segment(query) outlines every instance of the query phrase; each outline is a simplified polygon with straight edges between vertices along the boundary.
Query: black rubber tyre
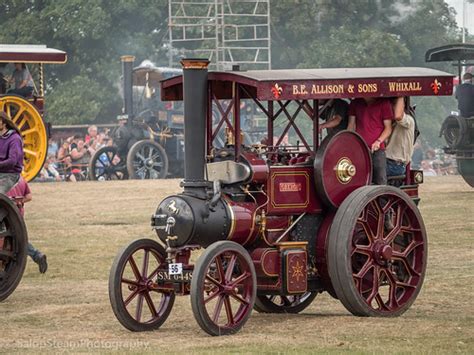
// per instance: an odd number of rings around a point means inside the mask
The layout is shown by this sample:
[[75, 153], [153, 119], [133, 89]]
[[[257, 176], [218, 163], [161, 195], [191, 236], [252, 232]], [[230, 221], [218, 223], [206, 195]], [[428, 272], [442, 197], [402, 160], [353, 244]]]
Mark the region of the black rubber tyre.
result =
[[0, 194], [0, 237], [1, 241], [0, 254], [0, 302], [4, 301], [14, 292], [21, 280], [25, 269], [27, 258], [27, 242], [28, 244], [27, 230], [23, 220], [17, 208], [7, 196]]
[[89, 180], [95, 181], [102, 180], [124, 180], [128, 178], [128, 173], [125, 164], [118, 155], [118, 148], [114, 146], [107, 146], [101, 148], [94, 153], [89, 163], [88, 176]]
[[[427, 258], [427, 238], [422, 218], [416, 206], [409, 196], [400, 190], [390, 186], [366, 186], [356, 190], [348, 196], [336, 213], [329, 235], [328, 254], [328, 269], [332, 284], [338, 297], [348, 311], [357, 316], [371, 316], [392, 317], [401, 315], [412, 305], [421, 289], [425, 274]], [[386, 225], [386, 216], [389, 209], [392, 214], [393, 228]]]
[[459, 148], [467, 144], [468, 136], [468, 131], [466, 118], [459, 116], [449, 115], [444, 121], [440, 132], [440, 136], [443, 135], [448, 146], [452, 149]]
[[[227, 335], [236, 333], [244, 326], [250, 316], [255, 302], [257, 285], [255, 269], [249, 254], [241, 245], [230, 241], [220, 241], [209, 246], [200, 257], [196, 263], [191, 284], [191, 305], [196, 321], [203, 330], [212, 336]], [[217, 301], [212, 319], [206, 307], [212, 301]], [[222, 307], [225, 308], [227, 323], [223, 325], [219, 324]], [[230, 301], [239, 298], [237, 312], [233, 313]], [[228, 287], [227, 292], [224, 287]], [[234, 277], [236, 272], [238, 276]]]
[[[150, 255], [155, 258], [156, 262], [153, 269], [156, 274], [156, 266], [165, 263], [165, 250], [160, 244], [153, 240], [149, 239], [140, 239], [134, 241], [120, 251], [117, 255], [114, 261], [110, 272], [109, 281], [109, 298], [115, 316], [124, 327], [132, 331], [151, 331], [160, 328], [169, 316], [175, 301], [175, 294], [168, 292], [160, 292], [153, 289], [150, 285], [156, 276], [152, 273], [148, 276], [148, 267], [150, 259]], [[133, 256], [137, 256], [137, 252], [141, 254], [140, 250], [144, 250], [143, 265], [140, 271]], [[144, 306], [144, 300], [147, 305], [151, 316], [150, 319], [143, 321], [141, 319]], [[124, 278], [125, 270], [128, 265], [135, 277], [135, 280], [127, 279]], [[131, 314], [127, 307], [137, 297], [135, 314]], [[161, 295], [159, 302], [155, 302], [152, 297], [152, 292]], [[127, 298], [125, 299], [124, 291], [131, 291]], [[135, 264], [135, 271], [132, 265]], [[135, 292], [135, 296], [131, 295]]]
[[127, 156], [127, 168], [128, 174], [131, 179], [163, 179], [167, 177], [169, 165], [167, 154], [161, 145], [156, 142], [149, 140], [143, 140], [135, 143], [131, 148]]
[[317, 296], [317, 292], [307, 292], [303, 294], [295, 296], [266, 295], [258, 295], [255, 302], [254, 309], [260, 313], [287, 313], [296, 314], [301, 312], [308, 307]]

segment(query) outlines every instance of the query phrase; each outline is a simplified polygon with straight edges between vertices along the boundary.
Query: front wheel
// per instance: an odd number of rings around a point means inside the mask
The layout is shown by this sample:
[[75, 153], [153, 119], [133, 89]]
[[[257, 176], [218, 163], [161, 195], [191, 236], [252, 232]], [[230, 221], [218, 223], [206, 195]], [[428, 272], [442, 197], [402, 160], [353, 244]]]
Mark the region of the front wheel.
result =
[[161, 245], [150, 239], [140, 239], [133, 242], [120, 251], [115, 259], [110, 272], [109, 283], [109, 297], [114, 314], [124, 327], [132, 331], [149, 331], [158, 329], [167, 319], [174, 304], [175, 296], [174, 292], [158, 290], [155, 280], [158, 271], [165, 262], [165, 251]]
[[127, 169], [130, 179], [163, 179], [167, 177], [168, 171], [168, 158], [166, 153], [160, 144], [150, 140], [143, 140], [136, 143], [131, 147], [127, 157]]
[[254, 309], [260, 313], [299, 313], [308, 307], [317, 296], [317, 292], [307, 292], [300, 295], [258, 295], [256, 299]]
[[247, 251], [237, 243], [229, 241], [221, 241], [213, 244], [207, 248], [198, 260], [195, 267], [191, 284], [191, 305], [196, 320], [202, 329], [209, 334], [215, 336], [232, 334], [238, 332], [248, 320], [255, 302], [257, 285], [256, 284], [256, 275], [253, 263]]
[[416, 206], [407, 194], [396, 188], [387, 186], [367, 186], [358, 189], [349, 195], [338, 210], [336, 214], [330, 230], [328, 249], [328, 269], [332, 284], [339, 299], [350, 312], [358, 316], [376, 316], [391, 317], [401, 315], [412, 305], [422, 287], [427, 261], [427, 238], [422, 218]]

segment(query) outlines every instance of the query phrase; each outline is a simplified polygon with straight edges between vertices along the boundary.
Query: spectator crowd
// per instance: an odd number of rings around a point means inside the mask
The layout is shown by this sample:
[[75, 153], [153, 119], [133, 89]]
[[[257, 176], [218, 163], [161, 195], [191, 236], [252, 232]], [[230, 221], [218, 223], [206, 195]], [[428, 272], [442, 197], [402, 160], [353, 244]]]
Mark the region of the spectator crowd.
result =
[[57, 139], [53, 137], [49, 142], [47, 158], [43, 167], [35, 181], [39, 182], [60, 181], [68, 181], [73, 182], [82, 181], [87, 179], [88, 166], [91, 159], [97, 150], [105, 146], [112, 145], [112, 140], [109, 136], [109, 130], [99, 131], [97, 126], [93, 125], [88, 127], [86, 136], [75, 135], [62, 139]]

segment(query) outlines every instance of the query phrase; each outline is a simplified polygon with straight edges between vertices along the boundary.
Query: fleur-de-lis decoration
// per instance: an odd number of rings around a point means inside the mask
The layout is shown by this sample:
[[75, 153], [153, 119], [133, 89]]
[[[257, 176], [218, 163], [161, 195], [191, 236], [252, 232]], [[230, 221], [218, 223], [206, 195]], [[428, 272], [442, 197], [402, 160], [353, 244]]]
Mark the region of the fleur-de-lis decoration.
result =
[[432, 91], [433, 89], [434, 94], [438, 94], [440, 89], [442, 85], [436, 78], [433, 83], [431, 85]]
[[273, 95], [276, 99], [279, 99], [281, 95], [282, 91], [282, 87], [280, 87], [277, 83], [272, 87], [271, 91]]

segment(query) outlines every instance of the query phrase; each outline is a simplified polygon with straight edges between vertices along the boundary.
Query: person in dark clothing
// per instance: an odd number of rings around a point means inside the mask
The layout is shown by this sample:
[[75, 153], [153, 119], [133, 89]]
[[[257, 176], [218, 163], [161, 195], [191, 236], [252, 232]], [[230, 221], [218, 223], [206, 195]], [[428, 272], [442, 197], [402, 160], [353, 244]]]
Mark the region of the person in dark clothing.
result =
[[32, 77], [28, 69], [24, 63], [15, 63], [15, 69], [12, 75], [11, 81], [16, 86], [12, 89], [8, 90], [7, 94], [14, 94], [19, 95], [25, 97], [32, 95], [34, 89], [34, 85]]
[[319, 132], [326, 128], [328, 136], [332, 136], [341, 131], [347, 129], [348, 123], [348, 116], [349, 104], [345, 100], [339, 99], [332, 99], [328, 105], [321, 115], [320, 118], [326, 122], [319, 125]]
[[472, 83], [473, 75], [470, 73], [465, 73], [463, 77], [463, 83], [457, 87], [456, 92], [456, 98], [458, 101], [458, 109], [460, 110], [461, 116], [466, 118], [470, 117], [474, 117], [474, 84]]
[[7, 193], [19, 180], [23, 167], [23, 158], [24, 154], [23, 149], [23, 144], [20, 132], [16, 126], [8, 117], [5, 112], [0, 112], [0, 193]]

